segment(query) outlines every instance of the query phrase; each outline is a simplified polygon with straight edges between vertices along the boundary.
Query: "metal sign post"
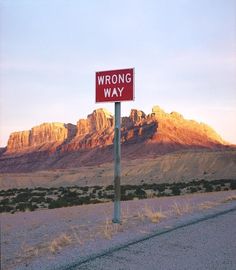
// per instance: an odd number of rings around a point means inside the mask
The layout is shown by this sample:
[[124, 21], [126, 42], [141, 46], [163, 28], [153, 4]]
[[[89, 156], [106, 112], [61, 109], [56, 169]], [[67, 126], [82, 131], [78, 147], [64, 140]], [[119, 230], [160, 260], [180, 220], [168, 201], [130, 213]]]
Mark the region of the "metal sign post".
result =
[[120, 135], [120, 131], [121, 107], [121, 103], [119, 102], [115, 102], [115, 117], [114, 138], [114, 210], [113, 223], [119, 223], [121, 222], [120, 205], [120, 191], [121, 167], [121, 154]]
[[121, 209], [120, 205], [121, 193], [121, 189], [120, 185], [121, 179], [121, 146], [120, 141], [121, 137], [120, 133], [121, 123], [121, 101], [129, 101], [134, 100], [134, 71], [133, 67], [128, 69], [112, 70], [96, 72], [95, 76], [96, 90], [96, 96], [95, 98], [96, 102], [115, 102], [115, 115], [114, 138], [114, 210], [113, 223], [121, 223]]

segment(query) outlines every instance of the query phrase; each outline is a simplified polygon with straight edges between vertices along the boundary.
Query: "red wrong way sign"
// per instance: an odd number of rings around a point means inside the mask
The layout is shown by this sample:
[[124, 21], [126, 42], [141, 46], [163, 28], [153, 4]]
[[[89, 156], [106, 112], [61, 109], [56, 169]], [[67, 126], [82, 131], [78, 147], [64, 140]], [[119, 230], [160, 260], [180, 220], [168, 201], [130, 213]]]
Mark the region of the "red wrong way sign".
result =
[[128, 68], [130, 69], [125, 69], [105, 71], [96, 72], [96, 102], [112, 102], [129, 101], [134, 100], [134, 69], [132, 68]]

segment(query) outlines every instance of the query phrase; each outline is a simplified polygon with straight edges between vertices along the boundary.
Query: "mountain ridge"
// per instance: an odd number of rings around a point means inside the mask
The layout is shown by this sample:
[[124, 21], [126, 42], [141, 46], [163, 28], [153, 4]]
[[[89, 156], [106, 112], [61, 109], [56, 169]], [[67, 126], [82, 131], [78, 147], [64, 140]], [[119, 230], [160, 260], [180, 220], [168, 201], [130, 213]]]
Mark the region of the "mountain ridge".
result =
[[[44, 123], [27, 131], [15, 132], [10, 135], [6, 149], [0, 151], [0, 172], [20, 172], [56, 168], [64, 168], [85, 165], [94, 165], [111, 161], [113, 157], [114, 123], [114, 119], [111, 113], [106, 110], [101, 108], [95, 110], [84, 119], [79, 119], [76, 125], [61, 123]], [[176, 112], [167, 113], [158, 106], [154, 106], [151, 113], [146, 115], [142, 110], [132, 109], [129, 116], [122, 117], [121, 126], [121, 134], [122, 156], [125, 158], [140, 158], [160, 155], [174, 151], [190, 149], [210, 149], [214, 150], [230, 148], [230, 144], [225, 141], [208, 125], [191, 120], [186, 120], [180, 113]]]

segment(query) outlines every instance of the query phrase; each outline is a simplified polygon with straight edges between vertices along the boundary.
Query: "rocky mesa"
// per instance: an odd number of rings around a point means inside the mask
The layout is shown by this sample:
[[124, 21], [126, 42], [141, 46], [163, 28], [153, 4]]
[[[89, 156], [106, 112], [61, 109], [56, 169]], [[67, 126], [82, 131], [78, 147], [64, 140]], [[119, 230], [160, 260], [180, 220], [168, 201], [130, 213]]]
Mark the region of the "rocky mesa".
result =
[[[0, 152], [0, 172], [25, 172], [45, 169], [66, 168], [84, 165], [94, 165], [111, 161], [113, 157], [114, 121], [112, 114], [105, 109], [97, 109], [88, 115], [86, 119], [80, 119], [76, 125], [60, 123], [45, 123], [35, 127], [27, 131], [15, 132], [10, 135], [8, 142], [7, 147]], [[191, 120], [187, 120], [180, 114], [176, 112], [167, 113], [159, 107], [155, 106], [150, 114], [145, 114], [142, 110], [132, 109], [129, 116], [122, 118], [121, 137], [123, 158], [144, 158], [153, 157], [178, 150], [195, 149], [226, 149], [231, 146], [226, 142], [210, 127], [205, 124]]]

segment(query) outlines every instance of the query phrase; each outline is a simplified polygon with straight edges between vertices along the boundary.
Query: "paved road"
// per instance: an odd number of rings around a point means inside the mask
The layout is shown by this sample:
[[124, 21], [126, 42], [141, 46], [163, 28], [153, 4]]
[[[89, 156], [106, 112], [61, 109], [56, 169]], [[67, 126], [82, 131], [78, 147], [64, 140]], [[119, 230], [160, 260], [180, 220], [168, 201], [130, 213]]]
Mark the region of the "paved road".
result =
[[75, 268], [78, 270], [145, 270], [192, 270], [236, 270], [236, 210], [229, 213], [192, 225], [161, 235], [152, 238], [138, 243], [104, 256], [83, 264]]

